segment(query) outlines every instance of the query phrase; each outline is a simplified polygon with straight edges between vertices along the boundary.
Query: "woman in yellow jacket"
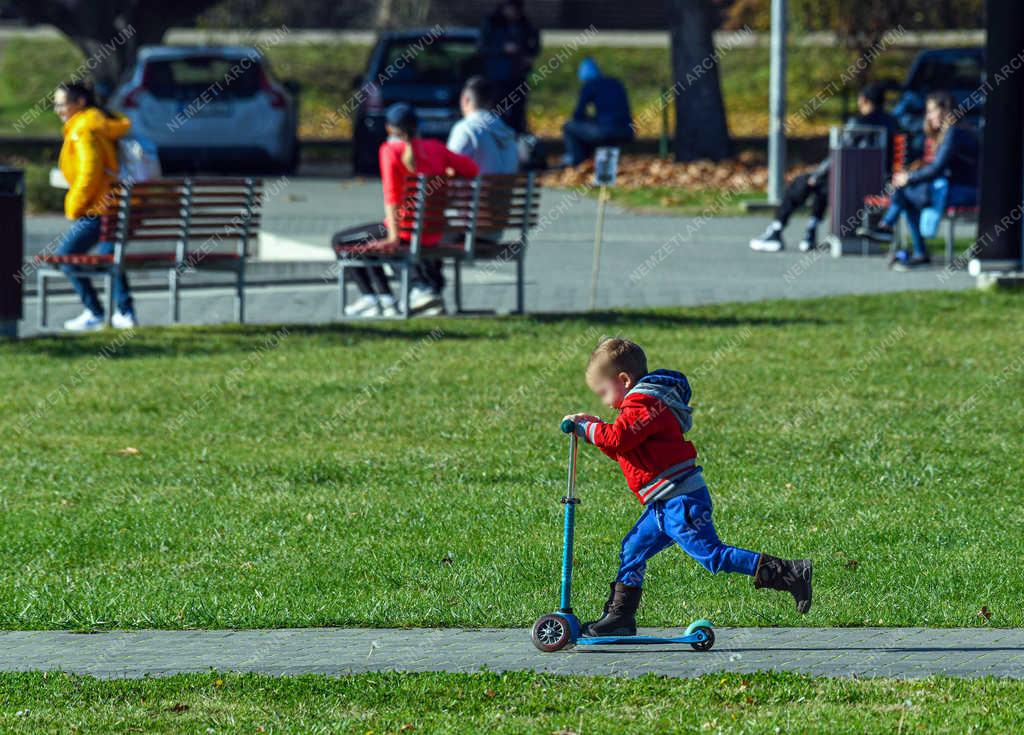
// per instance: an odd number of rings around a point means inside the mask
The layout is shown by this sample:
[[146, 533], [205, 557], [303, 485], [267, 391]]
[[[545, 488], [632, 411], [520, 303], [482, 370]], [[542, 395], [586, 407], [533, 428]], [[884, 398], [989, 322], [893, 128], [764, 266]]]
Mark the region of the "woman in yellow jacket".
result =
[[[113, 253], [112, 243], [100, 243], [101, 215], [110, 210], [114, 204], [111, 189], [118, 172], [117, 140], [125, 135], [131, 124], [125, 117], [110, 115], [97, 106], [92, 89], [84, 84], [74, 82], [61, 84], [54, 94], [54, 109], [63, 122], [63, 144], [60, 152], [59, 167], [70, 186], [64, 202], [65, 215], [73, 223], [59, 240], [56, 253], [63, 255], [86, 253], [98, 244], [100, 254]], [[76, 331], [99, 329], [104, 325], [103, 308], [90, 281], [73, 266], [63, 266], [64, 271], [85, 306], [81, 315], [64, 323], [65, 329]], [[123, 272], [114, 282], [113, 295], [117, 307], [111, 321], [115, 328], [129, 328], [137, 325], [131, 294]]]

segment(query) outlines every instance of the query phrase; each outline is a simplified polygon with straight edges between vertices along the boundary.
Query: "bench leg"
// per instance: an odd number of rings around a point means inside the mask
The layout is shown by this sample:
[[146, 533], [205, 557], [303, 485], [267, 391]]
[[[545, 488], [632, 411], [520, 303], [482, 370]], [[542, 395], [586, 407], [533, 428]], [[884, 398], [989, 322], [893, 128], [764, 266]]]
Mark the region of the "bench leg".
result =
[[38, 325], [40, 329], [47, 327], [47, 319], [48, 315], [47, 310], [48, 305], [47, 292], [47, 278], [44, 270], [40, 268], [36, 272], [37, 278], [38, 314]]
[[236, 278], [235, 311], [236, 321], [240, 324], [244, 323], [245, 319], [245, 265], [243, 260], [239, 265]]
[[104, 323], [107, 328], [111, 327], [114, 307], [113, 296], [113, 286], [118, 274], [117, 268], [114, 268], [107, 271], [104, 277], [105, 283], [105, 306]]
[[947, 266], [951, 267], [953, 263], [955, 248], [955, 217], [949, 217], [948, 220], [946, 238], [946, 262]]
[[178, 324], [180, 317], [180, 307], [178, 289], [178, 274], [177, 266], [168, 270], [168, 290], [169, 304], [170, 320], [172, 324]]
[[462, 291], [462, 283], [461, 260], [457, 258], [454, 261], [454, 292], [455, 310], [457, 314], [461, 314], [463, 310]]
[[517, 306], [516, 313], [521, 314], [525, 314], [525, 301], [524, 264], [524, 260], [522, 252], [516, 260], [516, 300]]
[[338, 273], [337, 277], [338, 281], [338, 315], [339, 319], [344, 318], [347, 305], [347, 298], [345, 277], [346, 267], [341, 261], [337, 261]]
[[410, 279], [411, 263], [405, 263], [400, 266], [401, 272], [400, 317], [406, 319], [410, 318]]

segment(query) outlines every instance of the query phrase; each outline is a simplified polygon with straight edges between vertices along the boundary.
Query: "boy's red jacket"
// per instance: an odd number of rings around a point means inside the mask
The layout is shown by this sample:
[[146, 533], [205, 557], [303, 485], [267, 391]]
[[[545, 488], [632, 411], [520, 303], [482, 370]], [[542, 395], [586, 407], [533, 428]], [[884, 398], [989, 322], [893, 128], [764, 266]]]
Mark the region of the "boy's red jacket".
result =
[[704, 486], [699, 467], [695, 464], [697, 450], [683, 435], [692, 425], [690, 403], [691, 391], [685, 376], [675, 371], [657, 370], [645, 376], [626, 394], [619, 407], [620, 413], [614, 423], [580, 420], [576, 422], [576, 432], [584, 440], [596, 446], [619, 463], [629, 486], [641, 503], [646, 504], [689, 492]]

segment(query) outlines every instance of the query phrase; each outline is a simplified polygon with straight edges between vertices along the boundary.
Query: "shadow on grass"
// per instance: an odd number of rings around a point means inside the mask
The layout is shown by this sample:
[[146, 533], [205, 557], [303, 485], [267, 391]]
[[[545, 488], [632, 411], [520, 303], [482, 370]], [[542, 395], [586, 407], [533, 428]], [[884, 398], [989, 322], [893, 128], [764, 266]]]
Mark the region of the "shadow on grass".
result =
[[717, 316], [705, 314], [683, 313], [683, 309], [691, 313], [695, 307], [679, 307], [680, 311], [676, 313], [661, 310], [645, 311], [634, 311], [558, 312], [526, 315], [528, 320], [544, 324], [576, 321], [585, 324], [616, 326], [622, 325], [637, 326], [701, 327], [781, 326], [800, 324], [807, 325], [828, 325], [835, 321], [812, 317], [764, 317], [725, 315]]
[[[805, 647], [759, 647], [714, 649], [713, 653], [777, 653], [800, 652], [829, 652], [838, 654], [845, 652], [869, 652], [881, 654], [926, 653], [961, 653], [1022, 652], [1022, 648], [1013, 646], [981, 646], [957, 645], [945, 647], [937, 646], [908, 647], [890, 646], [869, 647], [863, 646]], [[625, 642], [621, 644], [603, 644], [600, 648], [595, 645], [576, 647], [573, 651], [584, 655], [599, 654], [620, 654], [683, 653], [697, 655], [703, 655], [684, 644], [679, 644], [673, 647], [666, 647], [662, 644], [641, 644]]]
[[365, 325], [341, 323], [318, 325], [219, 325], [192, 327], [158, 327], [141, 329], [132, 337], [113, 332], [85, 335], [43, 335], [8, 344], [0, 352], [41, 355], [66, 359], [87, 359], [101, 356], [114, 360], [158, 356], [235, 354], [271, 350], [296, 336], [326, 339], [327, 345], [344, 346], [366, 340], [400, 339], [410, 341], [492, 338], [496, 335], [466, 333], [447, 329], [444, 321], [433, 326], [395, 327], [377, 322]]
[[576, 324], [609, 328], [654, 326], [684, 328], [704, 327], [779, 326], [799, 324], [824, 325], [831, 321], [810, 317], [768, 317], [698, 314], [657, 310], [646, 311], [561, 312], [478, 319], [469, 317], [447, 318], [401, 322], [376, 321], [367, 323], [337, 322], [313, 325], [239, 325], [235, 324], [142, 328], [133, 335], [107, 331], [85, 335], [41, 335], [3, 346], [0, 354], [32, 354], [71, 360], [101, 357], [114, 360], [160, 356], [233, 354], [269, 350], [297, 336], [324, 340], [327, 346], [353, 346], [360, 341], [397, 339], [411, 342], [461, 340], [503, 340], [539, 325], [567, 325]]

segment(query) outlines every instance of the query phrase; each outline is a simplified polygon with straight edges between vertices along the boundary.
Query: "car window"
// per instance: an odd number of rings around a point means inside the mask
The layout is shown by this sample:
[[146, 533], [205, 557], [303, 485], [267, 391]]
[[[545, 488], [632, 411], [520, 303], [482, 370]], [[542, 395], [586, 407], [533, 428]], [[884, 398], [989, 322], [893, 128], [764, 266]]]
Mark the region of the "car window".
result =
[[177, 99], [197, 97], [205, 93], [214, 94], [221, 98], [240, 98], [254, 96], [260, 89], [260, 62], [249, 58], [230, 58], [207, 56], [198, 56], [181, 59], [167, 60], [154, 60], [147, 63], [144, 73], [145, 86], [156, 97]]
[[912, 89], [925, 92], [941, 89], [974, 89], [981, 84], [983, 69], [982, 59], [974, 54], [955, 57], [929, 57], [922, 60], [915, 73], [910, 85]]
[[461, 83], [470, 74], [477, 58], [477, 44], [470, 40], [439, 40], [417, 52], [406, 42], [393, 42], [387, 47], [384, 58], [384, 67], [380, 72], [386, 74], [387, 67], [392, 64], [395, 71], [387, 78], [397, 83], [428, 84], [439, 84], [452, 85]]

